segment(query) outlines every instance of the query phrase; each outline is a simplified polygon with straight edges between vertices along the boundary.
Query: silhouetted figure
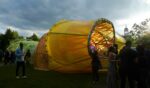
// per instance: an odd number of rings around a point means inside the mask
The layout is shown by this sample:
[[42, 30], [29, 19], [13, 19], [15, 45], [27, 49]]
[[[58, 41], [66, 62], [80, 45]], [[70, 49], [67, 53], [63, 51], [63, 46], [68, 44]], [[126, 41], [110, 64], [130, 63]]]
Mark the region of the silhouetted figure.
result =
[[117, 56], [118, 54], [118, 46], [119, 45], [115, 44], [112, 46], [116, 49], [114, 51]]
[[118, 61], [115, 62], [116, 66], [115, 64], [116, 68], [116, 71], [117, 77], [116, 77], [118, 81], [119, 77], [119, 71], [118, 73], [120, 63], [119, 63], [118, 50], [118, 44], [114, 44], [113, 46], [115, 49], [115, 51], [114, 51], [116, 55], [116, 60]]
[[10, 58], [11, 63], [15, 63], [15, 57], [16, 59], [15, 52], [13, 51], [11, 51]]
[[114, 47], [110, 47], [108, 50], [108, 58], [109, 64], [107, 78], [107, 88], [117, 88], [117, 74], [116, 61], [117, 61], [116, 58], [116, 51], [115, 53], [116, 49], [115, 51], [116, 48]]
[[120, 88], [126, 88], [126, 79], [128, 79], [129, 84], [129, 88], [135, 88], [135, 76], [136, 72], [135, 74], [137, 68], [136, 65], [136, 61], [135, 63], [137, 53], [136, 52], [136, 51], [131, 48], [132, 43], [130, 42], [132, 41], [127, 41], [126, 44], [126, 46], [122, 48], [119, 54], [120, 62], [119, 70], [121, 82], [120, 84]]
[[101, 67], [100, 60], [99, 59], [98, 52], [97, 52], [95, 47], [93, 46], [91, 46], [91, 51], [92, 63], [91, 61], [92, 67], [93, 81], [94, 84], [99, 81], [99, 76], [98, 71]]
[[0, 49], [0, 63], [1, 63], [4, 55], [3, 51]]
[[9, 63], [10, 59], [10, 53], [7, 49], [4, 54], [4, 63], [5, 65]]
[[146, 55], [148, 68], [147, 71], [148, 69], [148, 76], [146, 77], [147, 79], [147, 88], [150, 88], [150, 49], [147, 49], [146, 51]]
[[16, 55], [16, 65], [17, 63], [16, 68], [16, 77], [17, 79], [20, 78], [19, 73], [19, 69], [21, 66], [22, 70], [22, 77], [25, 78], [26, 78], [25, 71], [25, 63], [24, 56], [25, 56], [23, 48], [23, 43], [20, 43], [20, 44], [19, 48], [17, 48], [15, 53]]
[[28, 49], [25, 55], [25, 59], [27, 64], [31, 64], [31, 59], [30, 56], [31, 58], [31, 53], [29, 49]]
[[148, 69], [147, 71], [148, 67], [147, 62], [146, 58], [147, 60], [146, 55], [145, 49], [143, 45], [139, 45], [136, 47], [137, 53], [137, 59], [138, 71], [137, 75], [138, 74], [137, 78], [138, 82], [138, 88], [147, 88], [146, 85], [147, 87], [146, 82], [147, 81], [146, 78], [148, 75]]

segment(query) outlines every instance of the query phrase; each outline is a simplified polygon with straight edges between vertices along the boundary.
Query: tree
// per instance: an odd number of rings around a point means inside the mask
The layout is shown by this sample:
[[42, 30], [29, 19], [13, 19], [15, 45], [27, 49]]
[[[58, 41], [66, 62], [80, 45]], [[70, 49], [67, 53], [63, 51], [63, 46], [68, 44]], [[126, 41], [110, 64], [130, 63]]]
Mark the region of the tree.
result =
[[146, 19], [146, 20], [141, 22], [140, 24], [136, 24], [136, 23], [132, 26], [132, 30], [130, 31], [129, 32], [127, 36], [125, 38], [126, 40], [130, 40], [134, 42], [132, 43], [137, 43], [138, 40], [145, 35], [145, 33], [149, 31], [150, 29], [148, 23], [150, 20], [150, 19]]
[[2, 49], [2, 45], [3, 37], [5, 35], [1, 34], [0, 35], [0, 49]]
[[3, 34], [0, 34], [0, 40], [2, 40], [3, 36]]
[[34, 32], [33, 35], [29, 37], [27, 37], [27, 39], [35, 41], [38, 41], [40, 39], [38, 37]]
[[142, 36], [138, 39], [137, 38], [137, 42], [135, 43], [140, 44], [144, 44], [145, 47], [150, 49], [150, 33], [148, 33]]
[[20, 37], [17, 31], [13, 31], [9, 28], [8, 28], [5, 33], [6, 34], [1, 34], [0, 37], [0, 42], [1, 46], [0, 47], [2, 50], [6, 50], [10, 43], [10, 41], [17, 39]]
[[5, 35], [4, 34], [5, 39], [11, 40], [12, 38], [12, 32], [10, 28], [6, 30]]
[[18, 39], [20, 37], [17, 31], [12, 31], [12, 39]]

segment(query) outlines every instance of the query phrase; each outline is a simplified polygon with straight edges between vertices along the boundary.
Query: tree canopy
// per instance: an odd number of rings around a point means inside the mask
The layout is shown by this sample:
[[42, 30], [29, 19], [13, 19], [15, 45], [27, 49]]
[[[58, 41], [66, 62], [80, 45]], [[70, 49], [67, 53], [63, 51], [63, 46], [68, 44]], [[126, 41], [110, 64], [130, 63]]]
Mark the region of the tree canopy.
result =
[[11, 41], [15, 39], [19, 38], [19, 35], [17, 31], [13, 31], [9, 28], [8, 28], [5, 33], [6, 34], [0, 34], [0, 49], [5, 50], [7, 50], [5, 49], [9, 46], [10, 42]]
[[[18, 40], [24, 40], [24, 37], [19, 35], [19, 33], [18, 32], [13, 30], [9, 28], [8, 28], [4, 34], [0, 34], [0, 49], [2, 49], [4, 51], [7, 49], [10, 44], [11, 41]], [[28, 37], [30, 40], [38, 41], [39, 40], [38, 36], [34, 33], [32, 36]]]
[[150, 34], [150, 24], [149, 23], [150, 19], [146, 19], [139, 24], [136, 23], [132, 26], [132, 30], [129, 31], [128, 35], [125, 36], [125, 39], [128, 40], [132, 41], [134, 44], [139, 44], [137, 43], [143, 42], [143, 43], [147, 41], [148, 39], [149, 37], [150, 39], [150, 36], [147, 34]]
[[35, 41], [39, 41], [39, 38], [38, 37], [34, 32], [33, 35], [29, 37], [27, 37], [27, 39]]

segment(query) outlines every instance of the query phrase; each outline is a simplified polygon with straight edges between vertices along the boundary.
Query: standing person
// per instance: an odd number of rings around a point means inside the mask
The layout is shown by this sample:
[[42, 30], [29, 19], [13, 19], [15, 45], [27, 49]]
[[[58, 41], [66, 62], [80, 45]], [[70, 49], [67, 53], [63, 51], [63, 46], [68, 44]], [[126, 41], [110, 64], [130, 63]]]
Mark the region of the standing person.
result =
[[7, 65], [9, 63], [10, 59], [10, 53], [7, 49], [4, 54], [4, 64]]
[[107, 78], [107, 88], [117, 88], [117, 74], [116, 61], [116, 55], [115, 50], [116, 52], [115, 47], [110, 47], [108, 50], [108, 58], [109, 64]]
[[22, 70], [22, 78], [26, 78], [25, 71], [25, 65], [24, 56], [23, 43], [20, 43], [19, 48], [17, 48], [15, 53], [16, 55], [16, 78], [19, 79], [20, 78], [19, 75], [19, 69], [21, 66]]
[[146, 51], [146, 55], [148, 67], [147, 71], [148, 70], [147, 85], [147, 88], [150, 88], [150, 49], [147, 49]]
[[14, 63], [15, 61], [15, 52], [13, 51], [11, 51], [10, 58], [11, 63]]
[[119, 77], [119, 71], [118, 73], [119, 69], [119, 63], [118, 50], [118, 44], [114, 44], [113, 46], [115, 50], [114, 52], [116, 55], [116, 60], [115, 64], [116, 68], [116, 76], [118, 77], [116, 77], [118, 81]]
[[115, 44], [112, 46], [116, 49], [114, 51], [117, 56], [118, 54], [118, 46], [119, 45]]
[[146, 52], [145, 49], [143, 45], [139, 45], [136, 47], [137, 53], [137, 58], [138, 72], [138, 78], [137, 76], [138, 80], [137, 78], [138, 82], [138, 88], [147, 88], [146, 82], [147, 80], [146, 79], [148, 76], [148, 66], [146, 58], [147, 60], [146, 56]]
[[135, 88], [135, 76], [136, 72], [135, 74], [136, 70], [135, 71], [136, 67], [136, 62], [135, 64], [136, 56], [136, 51], [131, 48], [132, 43], [130, 42], [132, 41], [127, 41], [126, 44], [126, 46], [122, 48], [119, 54], [120, 62], [119, 70], [121, 82], [120, 84], [120, 88], [126, 88], [126, 80], [128, 77], [129, 87], [130, 88]]
[[3, 52], [0, 48], [0, 64], [2, 62], [3, 56]]
[[150, 88], [150, 52], [149, 50], [149, 54], [148, 63], [148, 71], [147, 84], [148, 88]]
[[27, 64], [31, 64], [31, 57], [30, 59], [31, 55], [30, 49], [28, 49], [25, 55], [25, 59]]
[[99, 80], [99, 76], [98, 71], [101, 67], [100, 60], [99, 59], [98, 52], [97, 52], [95, 47], [93, 46], [89, 47], [91, 48], [91, 52], [92, 62], [91, 61], [92, 67], [93, 80], [93, 84], [97, 83]]
[[15, 51], [12, 52], [13, 63], [15, 63], [16, 59]]

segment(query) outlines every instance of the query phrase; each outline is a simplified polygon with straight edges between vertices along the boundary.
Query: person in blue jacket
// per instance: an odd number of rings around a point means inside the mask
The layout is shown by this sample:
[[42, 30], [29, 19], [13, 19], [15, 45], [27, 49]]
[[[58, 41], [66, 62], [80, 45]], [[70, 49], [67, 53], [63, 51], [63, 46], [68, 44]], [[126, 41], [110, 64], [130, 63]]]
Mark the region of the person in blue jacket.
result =
[[23, 47], [23, 43], [20, 43], [18, 48], [17, 48], [15, 53], [16, 55], [16, 78], [19, 79], [20, 78], [19, 73], [19, 69], [22, 68], [22, 78], [26, 78], [25, 71], [25, 63], [24, 56], [25, 56]]

